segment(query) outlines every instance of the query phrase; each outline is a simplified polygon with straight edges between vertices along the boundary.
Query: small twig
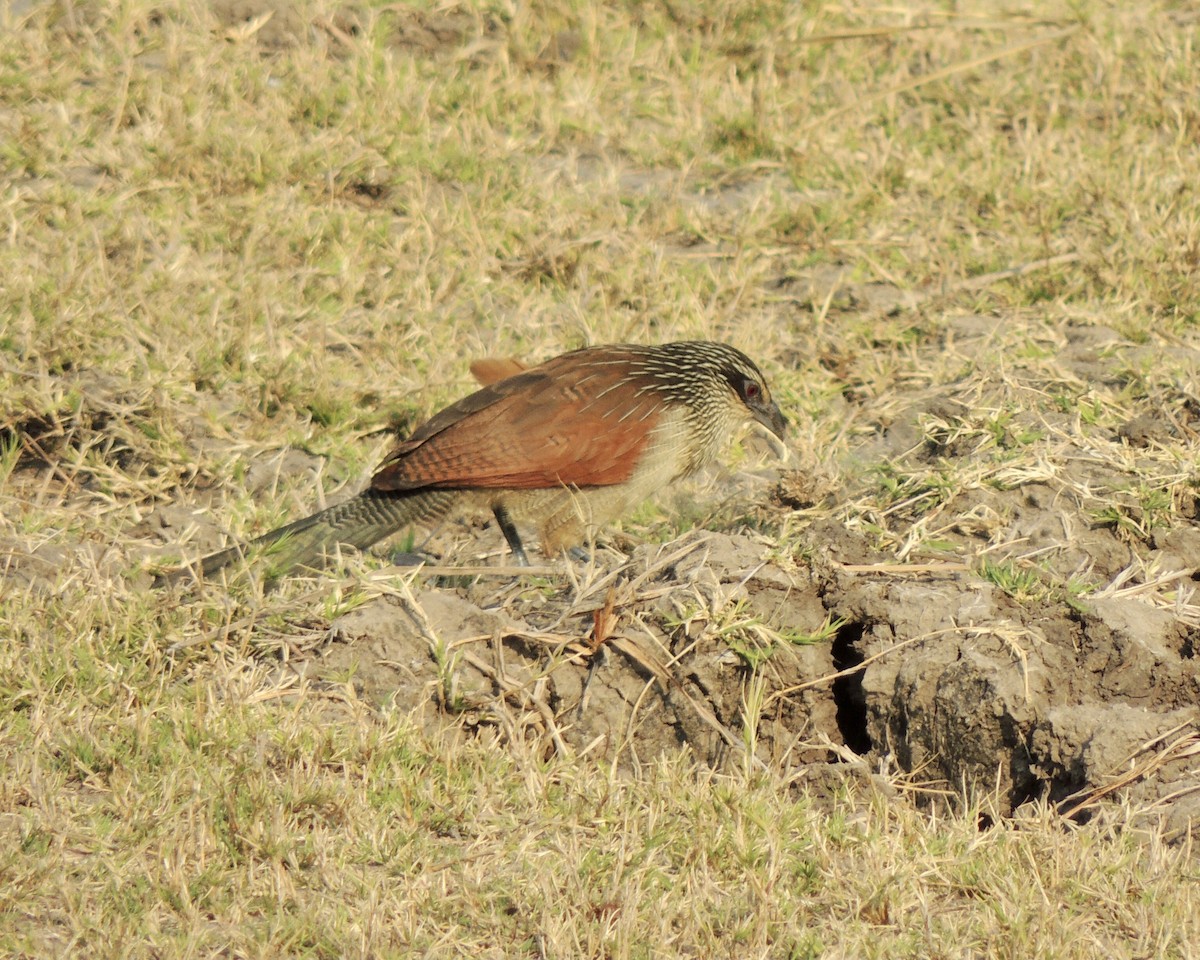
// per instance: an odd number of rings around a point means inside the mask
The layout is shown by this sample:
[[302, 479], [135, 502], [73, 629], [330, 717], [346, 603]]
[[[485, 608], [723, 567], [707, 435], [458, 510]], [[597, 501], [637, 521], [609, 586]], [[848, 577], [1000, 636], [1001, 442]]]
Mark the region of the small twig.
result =
[[934, 637], [940, 634], [963, 632], [963, 628], [953, 627], [914, 637], [895, 643], [884, 650], [867, 658], [855, 665], [822, 677], [775, 691], [767, 700], [763, 707], [768, 706], [777, 699], [781, 699], [793, 693], [825, 684], [844, 677], [853, 675], [864, 670], [867, 666], [900, 649]]
[[446, 565], [423, 563], [410, 567], [400, 566], [386, 569], [382, 572], [387, 573], [391, 570], [410, 572], [423, 576], [476, 577], [502, 577], [511, 579], [522, 576], [566, 576], [562, 567], [549, 565], [533, 566], [503, 565], [499, 566], [483, 565]]
[[1027, 29], [1032, 26], [1059, 26], [1062, 22], [1057, 20], [1015, 17], [1004, 20], [956, 17], [947, 20], [918, 23], [856, 28], [826, 32], [798, 38], [800, 44], [832, 43], [853, 40], [887, 39], [901, 35], [933, 30], [959, 29], [980, 31], [987, 30]]
[[964, 291], [976, 291], [997, 282], [1027, 275], [1048, 267], [1076, 262], [1084, 258], [1080, 252], [1072, 252], [1045, 258], [1002, 270], [975, 276], [949, 285], [943, 293], [950, 293]]
[[[1115, 777], [1108, 783], [1068, 797], [1057, 805], [1058, 813], [1065, 819], [1071, 819], [1084, 810], [1095, 805], [1102, 799], [1129, 785], [1145, 779], [1172, 760], [1192, 756], [1200, 747], [1200, 733], [1193, 730], [1168, 744], [1164, 749], [1128, 771]], [[1188, 720], [1145, 743], [1134, 752], [1134, 756], [1161, 742], [1166, 737], [1194, 723]], [[1075, 801], [1069, 806], [1065, 805], [1070, 801]]]
[[354, 39], [330, 20], [324, 17], [318, 17], [314, 19], [313, 24], [327, 33], [333, 38], [349, 49], [353, 49], [355, 45]]
[[835, 564], [838, 568], [850, 573], [876, 573], [896, 575], [913, 575], [933, 573], [954, 573], [969, 572], [971, 568], [967, 563], [948, 562], [946, 563], [909, 564], [882, 563], [868, 564]]

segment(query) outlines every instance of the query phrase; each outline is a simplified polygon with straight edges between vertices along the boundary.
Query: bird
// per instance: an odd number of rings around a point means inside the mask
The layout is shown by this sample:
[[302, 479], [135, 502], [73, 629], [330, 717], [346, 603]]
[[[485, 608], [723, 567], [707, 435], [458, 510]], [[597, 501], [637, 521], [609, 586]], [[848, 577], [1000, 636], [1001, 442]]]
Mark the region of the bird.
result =
[[232, 546], [162, 575], [155, 585], [167, 585], [190, 577], [207, 578], [262, 548], [274, 578], [298, 567], [316, 568], [341, 545], [365, 549], [401, 529], [435, 522], [452, 513], [492, 511], [518, 565], [529, 565], [517, 523], [538, 526], [542, 550], [549, 557], [574, 546], [659, 490], [716, 460], [741, 429], [757, 423], [782, 441], [788, 424], [757, 365], [743, 351], [722, 342], [695, 340], [652, 345], [618, 344], [582, 347], [533, 366], [507, 359], [479, 361], [472, 367], [483, 387], [438, 412], [397, 445], [378, 467], [367, 487], [350, 499], [275, 529], [243, 545]]

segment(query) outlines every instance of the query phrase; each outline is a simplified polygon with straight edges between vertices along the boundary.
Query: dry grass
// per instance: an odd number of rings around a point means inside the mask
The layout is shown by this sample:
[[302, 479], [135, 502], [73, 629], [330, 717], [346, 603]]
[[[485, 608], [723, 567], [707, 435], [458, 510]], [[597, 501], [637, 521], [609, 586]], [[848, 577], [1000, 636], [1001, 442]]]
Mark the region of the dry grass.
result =
[[[866, 532], [899, 563], [958, 554], [967, 535], [985, 545], [968, 559], [1019, 600], [1131, 590], [1197, 624], [1189, 584], [1146, 568], [1101, 579], [995, 539], [1003, 525], [981, 505], [965, 513], [956, 495], [1051, 479], [1069, 501], [1140, 546], [1177, 522], [1198, 489], [1195, 435], [1182, 411], [1199, 396], [1193, 352], [1200, 309], [1198, 18], [1188, 5], [1073, 3], [1033, 17], [984, 4], [883, 6], [712, 3], [363, 6], [64, 1], [0, 6], [0, 834], [0, 953], [18, 956], [287, 956], [1196, 957], [1200, 883], [1193, 851], [1131, 828], [1119, 804], [1086, 829], [1070, 829], [1047, 811], [980, 831], [986, 796], [939, 817], [861, 790], [817, 803], [776, 771], [718, 777], [675, 760], [632, 780], [591, 761], [526, 755], [517, 744], [435, 737], [341, 689], [308, 686], [285, 663], [360, 594], [359, 577], [167, 600], [145, 587], [150, 563], [267, 528], [362, 478], [389, 442], [384, 427], [408, 425], [468, 388], [467, 361], [492, 352], [540, 358], [587, 341], [728, 338], [761, 360], [796, 425], [800, 462], [852, 492], [839, 502], [764, 520], [781, 542], [819, 513]], [[969, 466], [870, 460], [869, 436], [924, 389], [956, 400], [928, 414], [919, 443], [973, 448]], [[1181, 413], [1178, 441], [1131, 449], [1099, 435], [1150, 407]], [[1064, 361], [1068, 331], [1101, 324], [1140, 345], [1093, 377], [1107, 354]], [[954, 322], [977, 314], [1000, 320], [982, 348], [956, 349]], [[648, 508], [630, 523], [637, 536], [670, 538], [679, 519]], [[214, 520], [163, 506], [212, 504]]]

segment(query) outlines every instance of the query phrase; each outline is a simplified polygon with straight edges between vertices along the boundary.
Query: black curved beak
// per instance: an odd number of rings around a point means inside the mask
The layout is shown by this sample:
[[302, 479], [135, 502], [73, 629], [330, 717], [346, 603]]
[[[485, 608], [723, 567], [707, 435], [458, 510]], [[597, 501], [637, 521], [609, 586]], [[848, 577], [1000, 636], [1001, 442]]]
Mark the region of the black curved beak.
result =
[[787, 421], [776, 403], [772, 402], [768, 405], [752, 408], [752, 413], [755, 420], [763, 425], [782, 441], [786, 432]]

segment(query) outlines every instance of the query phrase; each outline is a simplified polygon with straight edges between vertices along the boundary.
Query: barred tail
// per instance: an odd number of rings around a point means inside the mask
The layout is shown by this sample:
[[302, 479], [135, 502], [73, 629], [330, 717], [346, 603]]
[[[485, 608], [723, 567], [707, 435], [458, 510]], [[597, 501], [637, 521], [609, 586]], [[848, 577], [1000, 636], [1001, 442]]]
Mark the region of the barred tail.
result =
[[348, 500], [264, 534], [247, 544], [228, 548], [203, 558], [197, 566], [185, 566], [162, 575], [155, 582], [155, 586], [165, 586], [193, 577], [206, 578], [223, 568], [244, 559], [250, 551], [264, 548], [263, 559], [273, 574], [279, 576], [297, 567], [321, 567], [327, 554], [332, 554], [339, 545], [364, 549], [411, 524], [436, 520], [450, 511], [457, 496], [457, 490], [430, 490], [407, 493], [382, 492], [369, 489]]

